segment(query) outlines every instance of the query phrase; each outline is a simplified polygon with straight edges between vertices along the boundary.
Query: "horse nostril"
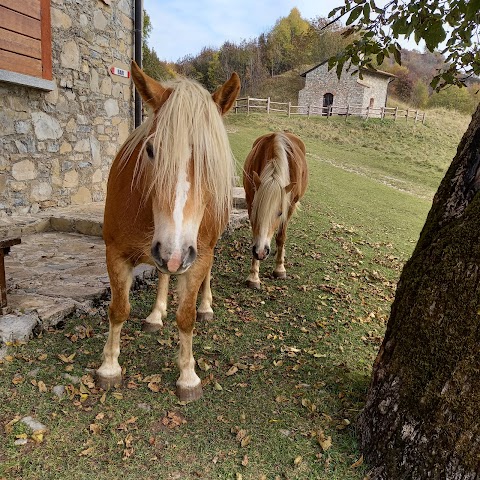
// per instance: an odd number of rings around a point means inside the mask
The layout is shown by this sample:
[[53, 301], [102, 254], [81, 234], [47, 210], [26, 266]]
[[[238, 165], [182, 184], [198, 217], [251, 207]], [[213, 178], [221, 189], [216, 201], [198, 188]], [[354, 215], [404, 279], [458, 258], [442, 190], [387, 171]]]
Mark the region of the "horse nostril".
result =
[[256, 251], [256, 247], [254, 244], [252, 247], [252, 255], [256, 260], [260, 259], [258, 257], [257, 249]]
[[153, 244], [152, 245], [151, 250], [151, 254], [155, 261], [160, 264], [164, 264], [163, 263], [160, 253], [161, 245], [158, 241]]
[[192, 246], [191, 245], [188, 249], [188, 251], [184, 261], [184, 265], [188, 265], [192, 264], [195, 260], [197, 255], [196, 249]]
[[265, 258], [268, 257], [269, 253], [270, 253], [270, 249], [269, 246], [265, 246], [265, 250], [264, 248], [265, 254]]

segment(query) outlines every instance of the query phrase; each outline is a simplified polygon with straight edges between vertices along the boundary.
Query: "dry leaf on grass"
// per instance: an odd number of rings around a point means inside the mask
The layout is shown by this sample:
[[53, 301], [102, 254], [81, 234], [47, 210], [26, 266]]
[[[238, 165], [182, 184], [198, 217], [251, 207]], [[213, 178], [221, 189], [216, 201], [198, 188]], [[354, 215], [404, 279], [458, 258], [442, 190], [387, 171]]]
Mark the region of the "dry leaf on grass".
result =
[[233, 375], [238, 372], [238, 367], [235, 365], [234, 365], [226, 372], [226, 376], [229, 376]]
[[332, 444], [332, 441], [331, 436], [326, 436], [323, 430], [319, 430], [317, 433], [317, 440], [321, 447], [323, 451], [326, 451], [331, 448]]
[[76, 355], [76, 353], [70, 354], [72, 355], [67, 356], [63, 354], [59, 354], [57, 355], [60, 360], [65, 363], [73, 363], [73, 360]]
[[161, 423], [168, 428], [171, 429], [177, 428], [183, 424], [187, 423], [186, 419], [179, 413], [174, 411], [170, 411], [168, 412], [167, 412], [166, 416], [162, 418]]

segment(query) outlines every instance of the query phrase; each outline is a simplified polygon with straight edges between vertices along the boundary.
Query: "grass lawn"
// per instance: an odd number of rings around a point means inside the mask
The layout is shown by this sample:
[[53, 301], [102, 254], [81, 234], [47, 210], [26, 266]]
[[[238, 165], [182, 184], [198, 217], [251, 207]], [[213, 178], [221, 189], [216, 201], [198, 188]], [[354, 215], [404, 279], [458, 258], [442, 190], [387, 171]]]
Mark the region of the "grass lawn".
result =
[[[107, 330], [106, 303], [99, 303], [96, 314], [71, 317], [63, 330], [52, 330], [24, 345], [10, 346], [9, 354], [0, 364], [0, 424], [0, 479], [235, 479], [295, 479], [362, 480], [367, 471], [356, 445], [354, 421], [363, 404], [373, 360], [380, 345], [402, 265], [412, 251], [427, 214], [434, 193], [469, 119], [453, 115], [449, 125], [440, 113], [427, 118], [427, 125], [339, 119], [316, 119], [230, 115], [227, 124], [234, 153], [242, 163], [254, 139], [267, 131], [287, 128], [303, 137], [307, 145], [311, 181], [300, 211], [291, 222], [287, 244], [287, 280], [272, 279], [273, 258], [261, 264], [262, 289], [254, 292], [244, 287], [250, 263], [250, 233], [247, 226], [223, 237], [218, 245], [212, 283], [215, 319], [197, 325], [193, 351], [204, 383], [204, 398], [187, 406], [179, 404], [173, 392], [178, 371], [175, 365], [178, 338], [174, 318], [176, 299], [173, 293], [169, 317], [163, 331], [155, 336], [141, 332], [141, 319], [148, 315], [154, 296], [153, 285], [132, 294], [132, 317], [124, 326], [120, 362], [125, 368], [125, 387], [107, 392], [96, 389], [92, 381], [92, 369], [98, 368]], [[48, 428], [42, 435], [34, 435], [19, 419], [30, 414]], [[66, 395], [60, 399], [51, 392], [54, 386], [65, 385]], [[25, 446], [14, 445], [17, 439], [27, 439]]]

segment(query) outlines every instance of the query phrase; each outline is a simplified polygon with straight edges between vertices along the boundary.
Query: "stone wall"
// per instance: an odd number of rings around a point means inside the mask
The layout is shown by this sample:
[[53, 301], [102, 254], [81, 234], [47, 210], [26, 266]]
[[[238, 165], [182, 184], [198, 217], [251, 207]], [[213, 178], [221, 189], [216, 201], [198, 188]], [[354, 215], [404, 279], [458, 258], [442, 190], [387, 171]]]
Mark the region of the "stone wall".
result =
[[333, 94], [333, 107], [358, 106], [367, 107], [370, 102], [370, 98], [374, 98], [374, 107], [385, 106], [387, 91], [389, 77], [379, 74], [372, 74], [368, 72], [363, 72], [363, 77], [360, 81], [358, 74], [352, 75], [348, 72], [344, 71], [340, 79], [337, 78], [335, 70], [328, 71], [328, 66], [325, 62], [305, 75], [305, 87], [299, 91], [298, 100], [299, 105], [310, 105], [323, 106], [323, 96], [327, 93]]
[[131, 81], [111, 74], [108, 68], [112, 65], [128, 69], [133, 53], [133, 0], [51, 0], [53, 80], [56, 86], [53, 91], [46, 92], [15, 84], [0, 82], [0, 215], [35, 212], [43, 208], [104, 200], [109, 168], [117, 151], [133, 127], [133, 94]]

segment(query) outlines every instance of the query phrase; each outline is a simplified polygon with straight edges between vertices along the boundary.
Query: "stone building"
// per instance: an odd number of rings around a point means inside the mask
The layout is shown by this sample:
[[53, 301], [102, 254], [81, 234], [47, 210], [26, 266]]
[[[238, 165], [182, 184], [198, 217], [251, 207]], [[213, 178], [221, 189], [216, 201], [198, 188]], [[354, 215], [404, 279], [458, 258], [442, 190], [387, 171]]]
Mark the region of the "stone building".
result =
[[104, 200], [109, 167], [118, 149], [133, 127], [133, 90], [128, 71], [133, 52], [133, 0], [0, 0], [0, 215], [34, 213], [39, 209]]
[[305, 79], [305, 87], [298, 93], [298, 105], [303, 106], [313, 105], [323, 107], [326, 114], [328, 106], [339, 107], [364, 107], [377, 108], [386, 106], [388, 85], [396, 76], [379, 70], [375, 71], [362, 69], [362, 80], [357, 73], [352, 75], [344, 70], [339, 80], [334, 69], [328, 71], [328, 63], [324, 62], [301, 74]]

